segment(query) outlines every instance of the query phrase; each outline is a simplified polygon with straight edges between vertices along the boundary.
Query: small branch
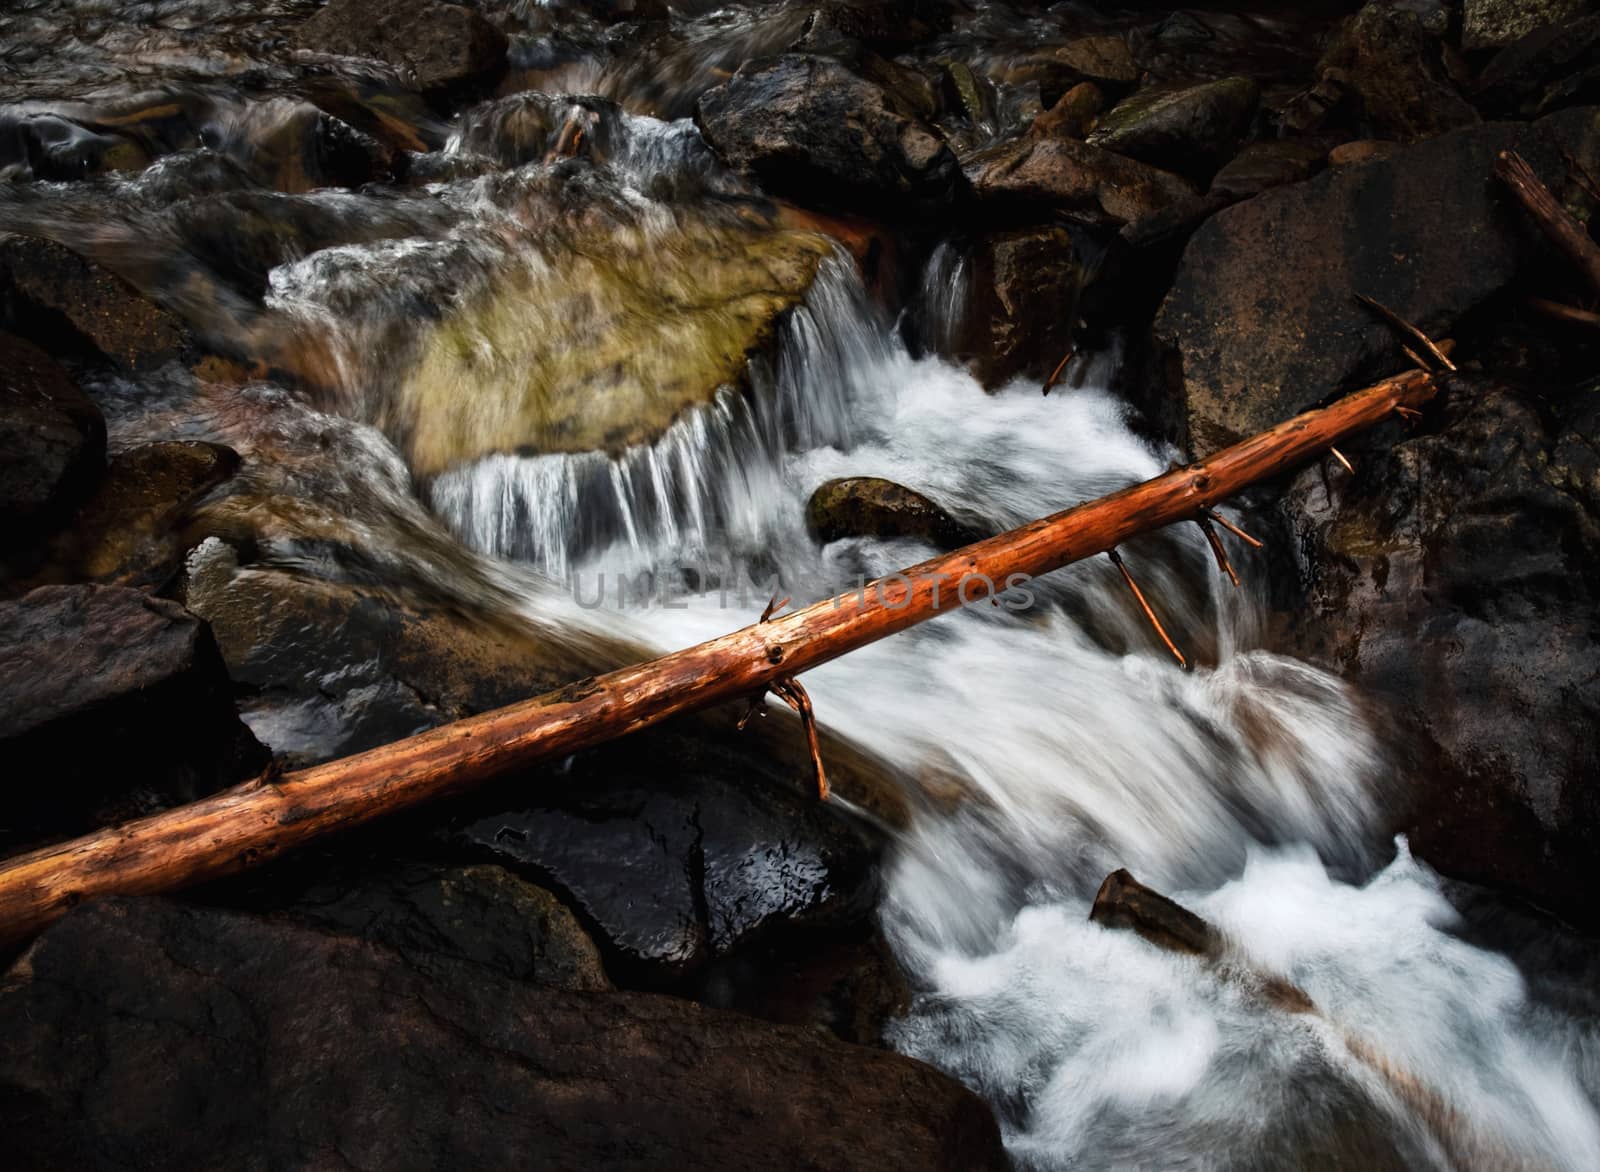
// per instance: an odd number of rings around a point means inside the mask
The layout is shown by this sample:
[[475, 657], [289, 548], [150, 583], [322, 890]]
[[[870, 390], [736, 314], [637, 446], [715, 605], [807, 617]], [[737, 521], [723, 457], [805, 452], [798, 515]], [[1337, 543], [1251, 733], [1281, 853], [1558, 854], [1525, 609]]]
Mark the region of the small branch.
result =
[[[1403, 349], [1419, 368], [1434, 373], [1457, 370], [1455, 365], [1444, 349], [1419, 328], [1375, 299], [1358, 293], [1357, 300], [1384, 321], [1403, 341]], [[1417, 350], [1428, 357], [1417, 354]]]
[[1570, 324], [1600, 329], [1600, 314], [1551, 300], [1537, 297], [1529, 297], [1528, 302], [1530, 307], [1554, 319]]
[[1228, 577], [1236, 589], [1240, 586], [1240, 578], [1232, 566], [1214, 526], [1208, 517], [1201, 513], [1196, 520], [1211, 548], [1220, 571]]
[[1600, 290], [1600, 249], [1582, 226], [1559, 203], [1529, 165], [1517, 152], [1508, 150], [1498, 154], [1495, 164], [1495, 174], [1507, 184], [1550, 241], [1566, 254], [1596, 290]]
[[1575, 182], [1593, 199], [1600, 203], [1600, 185], [1581, 162], [1570, 150], [1563, 148], [1561, 153], [1569, 173]]
[[830, 790], [821, 756], [816, 721], [812, 703], [804, 687], [795, 680], [786, 678], [774, 682], [770, 689], [798, 713], [807, 736], [820, 801], [829, 801]]
[[1225, 517], [1214, 509], [1208, 507], [1200, 509], [1200, 515], [1220, 526], [1252, 547], [1258, 549], [1264, 548], [1264, 542], [1251, 535]]
[[1118, 551], [1114, 548], [1107, 551], [1108, 557], [1118, 569], [1145, 615], [1163, 642], [1176, 659], [1183, 670], [1187, 671], [1189, 667], [1186, 659], [1165, 630], [1142, 591], [1127, 568]]
[[1042, 392], [1046, 397], [1059, 382], [1067, 366], [1075, 355], [1076, 349], [1071, 347], [1053, 370], [1043, 385]]
[[1336, 447], [1330, 445], [1329, 450], [1330, 455], [1338, 461], [1349, 473], [1353, 475], [1355, 470], [1350, 460]]

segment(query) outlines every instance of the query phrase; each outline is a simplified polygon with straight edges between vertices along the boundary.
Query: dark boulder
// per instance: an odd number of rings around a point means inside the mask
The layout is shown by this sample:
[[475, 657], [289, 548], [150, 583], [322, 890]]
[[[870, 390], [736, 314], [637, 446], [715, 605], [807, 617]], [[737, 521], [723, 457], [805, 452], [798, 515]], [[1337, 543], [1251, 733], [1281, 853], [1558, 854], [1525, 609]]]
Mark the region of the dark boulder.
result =
[[0, 603], [0, 754], [8, 764], [3, 823], [12, 841], [31, 832], [82, 829], [194, 798], [260, 771], [267, 757], [238, 719], [222, 662], [207, 627], [177, 604], [124, 588], [82, 585], [42, 587], [15, 601]]
[[57, 542], [56, 559], [72, 579], [160, 588], [171, 582], [181, 568], [187, 545], [183, 528], [193, 505], [212, 489], [231, 478], [239, 466], [239, 455], [223, 445], [194, 441], [160, 441], [121, 451], [113, 457], [102, 481], [77, 516], [73, 528]]
[[1524, 36], [1497, 53], [1483, 69], [1478, 79], [1477, 97], [1487, 111], [1503, 115], [1532, 116], [1581, 101], [1592, 101], [1600, 88], [1600, 12], [1564, 24], [1540, 28]]
[[184, 324], [116, 275], [58, 243], [38, 237], [0, 233], [0, 327], [22, 334], [53, 354], [80, 359], [97, 353], [126, 369], [141, 370], [154, 368], [185, 355], [190, 342]]
[[1059, 215], [1094, 226], [1123, 229], [1124, 234], [1137, 234], [1145, 225], [1199, 203], [1197, 193], [1182, 177], [1068, 138], [1030, 136], [985, 150], [962, 160], [975, 196], [1002, 214], [1046, 219]]
[[1342, 672], [1394, 712], [1415, 781], [1413, 800], [1395, 827], [1409, 832], [1415, 852], [1448, 875], [1511, 889], [1592, 928], [1598, 921], [1592, 895], [1600, 874], [1593, 846], [1600, 831], [1600, 751], [1592, 734], [1600, 720], [1600, 461], [1592, 440], [1600, 415], [1591, 402], [1535, 400], [1492, 385], [1460, 381], [1427, 420], [1424, 434], [1375, 447], [1359, 459], [1354, 478], [1309, 471], [1299, 477], [1284, 501], [1308, 598], [1295, 618], [1293, 647]]
[[[1094, 270], [1081, 255], [1071, 232], [1061, 227], [1038, 227], [995, 234], [980, 241], [973, 256], [959, 352], [986, 388], [994, 389], [1021, 375], [1043, 380], [1070, 349], [1079, 299]], [[926, 536], [940, 546], [963, 533], [962, 526], [930, 528]], [[835, 497], [828, 506], [835, 515], [848, 502]], [[814, 510], [823, 494], [821, 490], [811, 498]], [[857, 495], [852, 498], [859, 505], [869, 503]], [[894, 515], [906, 516], [905, 510], [895, 509]]]
[[1322, 67], [1341, 69], [1361, 101], [1362, 119], [1374, 136], [1409, 142], [1480, 121], [1476, 108], [1462, 95], [1447, 66], [1444, 47], [1418, 14], [1386, 0], [1375, 0], [1346, 22], [1323, 58]]
[[942, 549], [954, 549], [981, 539], [984, 534], [955, 520], [947, 511], [922, 494], [883, 478], [854, 477], [827, 481], [815, 491], [809, 501], [806, 514], [808, 529], [824, 543], [851, 537], [916, 538]]
[[515, 979], [570, 990], [602, 991], [612, 988], [597, 949], [570, 910], [550, 892], [494, 865], [464, 866], [411, 862], [380, 868], [373, 873], [323, 875], [296, 892], [287, 904], [279, 894], [280, 913], [330, 932], [354, 936], [413, 958], [440, 956], [470, 961]]
[[1503, 48], [1537, 30], [1562, 24], [1589, 14], [1593, 8], [1593, 0], [1464, 0], [1462, 8], [1461, 43], [1465, 51]]
[[1207, 180], [1236, 153], [1250, 127], [1259, 104], [1260, 92], [1256, 82], [1244, 77], [1231, 77], [1198, 85], [1178, 87], [1153, 87], [1139, 91], [1104, 114], [1087, 141], [1092, 145], [1203, 181]]
[[1094, 83], [1086, 81], [1078, 84], [1063, 94], [1055, 104], [1035, 117], [1029, 127], [1029, 135], [1084, 139], [1092, 129], [1104, 106], [1104, 94]]
[[[49, 356], [22, 339], [0, 332], [0, 539], [8, 544], [30, 538], [63, 521], [92, 488], [104, 469], [106, 435], [104, 419], [96, 406]], [[7, 548], [0, 560], [14, 552]]]
[[1210, 194], [1233, 200], [1246, 199], [1272, 188], [1307, 179], [1322, 169], [1328, 153], [1323, 142], [1296, 139], [1257, 142], [1249, 145], [1216, 173], [1211, 183]]
[[622, 976], [635, 982], [676, 984], [718, 959], [777, 937], [819, 939], [863, 924], [875, 901], [877, 844], [843, 814], [796, 787], [797, 772], [784, 763], [693, 726], [650, 731], [577, 757], [554, 784], [509, 783], [455, 818], [451, 841], [480, 856], [526, 872], [566, 893]]
[[210, 624], [232, 679], [249, 693], [240, 701], [246, 718], [275, 752], [293, 764], [308, 764], [359, 752], [444, 723], [542, 693], [593, 672], [604, 662], [598, 655], [585, 656], [502, 621], [452, 606], [353, 584], [328, 582], [275, 569], [240, 567], [233, 549], [221, 541], [206, 540], [190, 555], [183, 593], [187, 605]]
[[1509, 146], [1520, 150], [1549, 181], [1559, 183], [1566, 172], [1559, 153], [1564, 146], [1586, 161], [1600, 152], [1592, 111], [1573, 110], [1527, 125], [1492, 124], [1466, 129], [1409, 147], [1389, 158], [1336, 170], [1227, 208], [1207, 221], [1192, 237], [1153, 329], [1169, 392], [1152, 410], [1173, 436], [1200, 456], [1254, 433], [1366, 378], [1392, 373], [1405, 363], [1388, 331], [1353, 299], [1357, 291], [1378, 299], [1435, 336], [1446, 336], [1453, 322], [1507, 284], [1539, 245], [1523, 214], [1491, 177], [1495, 153]]
[[697, 106], [696, 121], [709, 144], [731, 168], [754, 178], [766, 191], [809, 207], [898, 215], [924, 213], [956, 196], [962, 185], [961, 169], [941, 134], [919, 118], [908, 103], [830, 58], [790, 54], [746, 63], [728, 82], [705, 93]]
[[508, 44], [506, 36], [474, 8], [438, 3], [433, 0], [333, 0], [297, 30], [300, 45], [319, 52], [349, 56], [378, 58], [406, 71], [415, 85], [423, 91], [448, 91], [492, 83], [505, 67]]
[[47, 932], [8, 974], [0, 991], [0, 1103], [13, 1163], [26, 1167], [102, 1167], [106, 1153], [145, 1168], [320, 1166], [598, 1169], [852, 1168], [1001, 1169], [1009, 1167], [993, 1117], [980, 1099], [917, 1061], [661, 996], [549, 989], [526, 985], [469, 962], [406, 960], [370, 944], [289, 924], [152, 900], [89, 904]]

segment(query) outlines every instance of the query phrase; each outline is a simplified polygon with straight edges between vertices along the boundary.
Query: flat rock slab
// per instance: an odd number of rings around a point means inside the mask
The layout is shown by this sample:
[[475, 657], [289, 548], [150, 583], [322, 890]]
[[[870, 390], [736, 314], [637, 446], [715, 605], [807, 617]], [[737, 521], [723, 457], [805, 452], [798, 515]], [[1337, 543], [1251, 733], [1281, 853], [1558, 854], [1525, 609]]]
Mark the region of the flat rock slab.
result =
[[656, 995], [564, 991], [531, 987], [466, 961], [407, 962], [373, 945], [276, 921], [152, 900], [88, 904], [46, 933], [0, 983], [0, 1111], [11, 1161], [26, 1167], [249, 1168], [272, 1167], [630, 1169], [1001, 1169], [1009, 1167], [993, 1117], [979, 1099], [946, 1077], [912, 1060]]

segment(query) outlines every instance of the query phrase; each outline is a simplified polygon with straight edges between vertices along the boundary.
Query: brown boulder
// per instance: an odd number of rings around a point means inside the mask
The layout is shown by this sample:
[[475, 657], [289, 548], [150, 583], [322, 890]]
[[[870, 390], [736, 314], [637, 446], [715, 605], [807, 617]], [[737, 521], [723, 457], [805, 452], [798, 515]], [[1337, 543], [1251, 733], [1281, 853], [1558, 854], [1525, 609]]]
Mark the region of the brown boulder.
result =
[[151, 900], [89, 904], [47, 932], [9, 973], [0, 991], [0, 1103], [13, 1160], [24, 1166], [91, 1166], [108, 1150], [148, 1168], [277, 1165], [520, 1167], [579, 1170], [672, 1168], [1003, 1169], [1009, 1166], [994, 1119], [981, 1101], [951, 1080], [917, 1061], [661, 996], [537, 988], [463, 961], [402, 959], [373, 945], [273, 921]]
[[707, 142], [731, 168], [754, 178], [768, 193], [794, 200], [803, 206], [848, 211], [906, 214], [925, 211], [958, 195], [962, 182], [961, 170], [940, 132], [920, 119], [911, 104], [828, 57], [789, 54], [745, 63], [728, 82], [705, 93], [697, 106], [695, 120]]
[[195, 441], [164, 441], [133, 447], [114, 456], [100, 485], [78, 515], [75, 525], [59, 542], [57, 557], [74, 579], [159, 588], [170, 582], [180, 569], [187, 547], [182, 528], [192, 505], [213, 488], [227, 481], [239, 467], [238, 454], [221, 445]]
[[849, 537], [916, 538], [943, 549], [954, 549], [982, 538], [982, 533], [955, 520], [941, 507], [923, 495], [886, 479], [870, 477], [854, 477], [827, 481], [812, 494], [806, 512], [808, 528], [820, 541], [829, 542]]
[[1405, 362], [1390, 332], [1353, 299], [1357, 292], [1376, 298], [1435, 336], [1447, 336], [1453, 322], [1507, 284], [1539, 245], [1521, 212], [1491, 179], [1496, 152], [1515, 146], [1552, 182], [1562, 182], [1562, 147], [1589, 161], [1600, 152], [1593, 111], [1573, 110], [1532, 124], [1490, 124], [1456, 131], [1359, 167], [1341, 168], [1227, 208], [1209, 219], [1192, 237], [1152, 328], [1172, 396], [1154, 404], [1154, 412], [1172, 436], [1201, 456], [1282, 420], [1359, 381], [1393, 372]]
[[1205, 182], [1238, 150], [1259, 105], [1260, 89], [1253, 80], [1236, 76], [1192, 86], [1147, 88], [1127, 98], [1102, 116], [1088, 141], [1091, 145]]
[[1475, 108], [1461, 93], [1447, 69], [1443, 47], [1417, 14], [1385, 0], [1375, 0], [1346, 22], [1323, 58], [1322, 68], [1340, 68], [1361, 100], [1363, 120], [1375, 136], [1410, 142], [1481, 121]]
[[973, 257], [959, 351], [984, 386], [992, 390], [1023, 374], [1042, 381], [1070, 349], [1078, 302], [1092, 271], [1082, 261], [1071, 233], [1059, 227], [1039, 227], [1000, 233], [981, 240]]
[[184, 355], [190, 346], [186, 328], [178, 318], [152, 302], [121, 278], [54, 241], [26, 235], [0, 234], [0, 326], [26, 336], [54, 354], [81, 358], [96, 352], [127, 369], [153, 369]]
[[508, 39], [476, 9], [427, 0], [333, 0], [298, 29], [297, 40], [306, 48], [337, 55], [378, 58], [408, 72], [417, 87], [425, 91], [454, 89], [491, 82], [505, 67]]
[[982, 151], [962, 161], [976, 198], [1005, 212], [1035, 215], [1044, 219], [1057, 213], [1089, 225], [1124, 229], [1124, 234], [1136, 234], [1145, 224], [1199, 202], [1195, 190], [1181, 177], [1116, 154], [1065, 138], [1027, 137]]
[[1322, 144], [1314, 141], [1280, 140], [1258, 142], [1249, 145], [1218, 171], [1212, 180], [1210, 194], [1233, 200], [1246, 199], [1272, 188], [1307, 179], [1322, 169], [1327, 157]]

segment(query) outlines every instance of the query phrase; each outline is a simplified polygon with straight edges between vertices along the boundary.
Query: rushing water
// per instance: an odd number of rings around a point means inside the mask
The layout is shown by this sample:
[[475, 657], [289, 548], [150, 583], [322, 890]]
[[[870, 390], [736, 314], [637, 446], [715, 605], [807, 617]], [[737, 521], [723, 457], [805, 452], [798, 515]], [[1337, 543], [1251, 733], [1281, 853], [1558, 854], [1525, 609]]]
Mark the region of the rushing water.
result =
[[[806, 675], [822, 723], [903, 767], [923, 790], [890, 861], [883, 927], [919, 992], [892, 1043], [960, 1077], [993, 1103], [1018, 1161], [1043, 1168], [1600, 1167], [1600, 1051], [1591, 996], [1542, 997], [1512, 960], [1471, 943], [1440, 881], [1376, 831], [1399, 786], [1357, 696], [1336, 678], [1263, 649], [1265, 560], [1240, 553], [1246, 589], [1227, 589], [1198, 534], [1182, 529], [1129, 541], [1125, 556], [1198, 669], [1178, 671], [1104, 560], [1073, 567], [1007, 595], [1008, 606], [970, 606]], [[1106, 384], [1114, 354], [1083, 365], [1076, 390], [1016, 384], [992, 395], [938, 353], [955, 337], [968, 272], [953, 244], [934, 249], [913, 321], [886, 320], [843, 252], [830, 258], [747, 387], [681, 415], [659, 440], [617, 452], [490, 454], [413, 481], [403, 444], [446, 421], [423, 410], [396, 421], [389, 408], [416, 318], [549, 267], [576, 239], [527, 211], [557, 183], [644, 234], [679, 229], [681, 208], [728, 216], [742, 189], [715, 166], [690, 124], [606, 112], [603, 158], [452, 177], [406, 194], [315, 192], [270, 207], [317, 222], [321, 236], [264, 266], [258, 305], [226, 278], [193, 286], [192, 316], [214, 335], [240, 331], [322, 380], [315, 403], [270, 384], [198, 388], [183, 372], [101, 384], [116, 444], [165, 434], [224, 439], [247, 456], [235, 499], [267, 515], [260, 557], [312, 571], [407, 579], [511, 611], [572, 637], [603, 632], [667, 650], [742, 626], [775, 587], [803, 604], [925, 558], [919, 542], [852, 539], [819, 546], [803, 523], [810, 493], [833, 476], [881, 475], [923, 492], [969, 525], [1000, 529], [1162, 472], [1174, 455], [1137, 438]], [[66, 237], [151, 286], [212, 263], [171, 187], [193, 182], [195, 158], [179, 153], [137, 176], [0, 204], [8, 223]], [[1099, 880], [1122, 866], [1220, 925], [1231, 941], [1231, 972], [1088, 922]], [[670, 113], [753, 44], [794, 34], [731, 9], [659, 52], [682, 64], [651, 102]], [[638, 97], [624, 64], [579, 56], [549, 73]], [[1318, 1012], [1293, 1013], [1263, 997], [1253, 973], [1283, 976], [1308, 993]], [[249, 182], [228, 172], [213, 195], [230, 199]], [[456, 127], [445, 154], [461, 152], [471, 124]], [[639, 575], [650, 575], [653, 603], [637, 604]]]

